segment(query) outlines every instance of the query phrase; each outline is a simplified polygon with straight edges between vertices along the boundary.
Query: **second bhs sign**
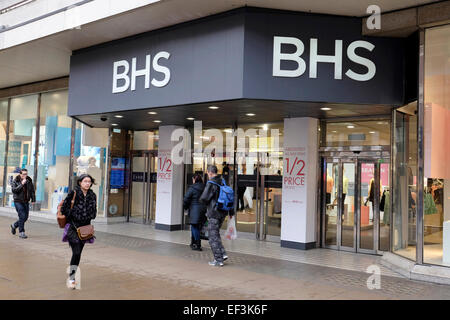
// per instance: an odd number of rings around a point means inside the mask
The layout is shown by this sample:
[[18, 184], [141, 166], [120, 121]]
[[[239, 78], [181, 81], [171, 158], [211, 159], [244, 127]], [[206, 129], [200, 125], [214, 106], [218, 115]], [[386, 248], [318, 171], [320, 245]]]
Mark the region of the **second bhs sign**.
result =
[[[301, 57], [305, 50], [304, 44], [300, 39], [293, 37], [287, 37], [275, 36], [273, 46], [273, 76], [278, 77], [299, 77], [305, 73], [306, 69], [306, 62]], [[309, 71], [309, 78], [317, 78], [317, 65], [319, 62], [326, 63], [334, 63], [334, 79], [342, 79], [343, 44], [343, 40], [335, 40], [335, 55], [318, 55], [318, 39], [310, 38]], [[371, 51], [376, 47], [372, 43], [362, 40], [358, 40], [350, 43], [346, 50], [347, 58], [353, 62], [367, 67], [367, 72], [363, 74], [357, 73], [350, 69], [345, 72], [346, 76], [356, 81], [367, 81], [373, 78], [376, 73], [376, 65], [370, 60], [356, 54], [356, 48], [362, 48]], [[281, 60], [295, 61], [298, 66], [295, 70], [285, 70], [281, 69]], [[281, 45], [295, 45], [296, 51], [292, 53], [281, 53]]]

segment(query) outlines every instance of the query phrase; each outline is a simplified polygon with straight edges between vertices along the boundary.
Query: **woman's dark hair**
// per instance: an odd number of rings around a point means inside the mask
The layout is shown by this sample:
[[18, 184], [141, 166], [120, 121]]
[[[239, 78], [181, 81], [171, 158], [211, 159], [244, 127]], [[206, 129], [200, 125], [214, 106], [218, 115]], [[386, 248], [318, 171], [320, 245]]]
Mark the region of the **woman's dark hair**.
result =
[[201, 175], [199, 174], [195, 174], [193, 175], [194, 183], [203, 183], [203, 180]]
[[91, 182], [91, 186], [95, 184], [95, 179], [91, 176], [88, 174], [82, 174], [82, 175], [78, 177], [77, 182], [77, 184], [79, 187], [84, 178], [88, 177], [89, 179], [90, 177]]

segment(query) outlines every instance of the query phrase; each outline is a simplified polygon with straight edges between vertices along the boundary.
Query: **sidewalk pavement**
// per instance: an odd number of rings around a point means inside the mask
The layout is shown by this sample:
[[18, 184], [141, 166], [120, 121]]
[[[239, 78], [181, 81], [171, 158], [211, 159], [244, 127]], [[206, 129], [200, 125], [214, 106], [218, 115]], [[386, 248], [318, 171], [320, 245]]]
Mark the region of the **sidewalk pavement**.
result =
[[12, 235], [9, 226], [14, 219], [0, 217], [0, 278], [0, 299], [195, 299], [210, 299], [229, 300], [252, 299], [258, 300], [279, 299], [450, 299], [450, 286], [411, 281], [397, 277], [381, 276], [381, 290], [371, 290], [367, 289], [367, 280], [370, 275], [365, 273], [268, 258], [245, 254], [229, 252], [229, 260], [223, 268], [212, 267], [207, 264], [213, 255], [205, 242], [203, 252], [192, 251], [185, 245], [98, 232], [95, 245], [86, 245], [81, 261], [81, 290], [68, 290], [65, 284], [67, 267], [70, 261], [71, 251], [67, 244], [61, 242], [61, 230], [54, 225], [28, 221], [26, 228], [29, 238], [24, 240]]

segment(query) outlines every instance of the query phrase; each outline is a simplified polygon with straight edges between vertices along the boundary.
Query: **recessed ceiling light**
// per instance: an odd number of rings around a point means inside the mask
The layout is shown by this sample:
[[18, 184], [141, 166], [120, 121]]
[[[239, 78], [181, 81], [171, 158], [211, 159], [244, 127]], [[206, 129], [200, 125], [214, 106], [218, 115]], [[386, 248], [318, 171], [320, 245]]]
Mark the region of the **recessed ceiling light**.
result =
[[253, 113], [247, 113], [246, 115], [251, 117], [256, 115]]
[[213, 109], [214, 110], [219, 109], [219, 107], [215, 106], [210, 106], [209, 109]]
[[382, 125], [384, 123], [382, 122], [377, 122], [378, 125]]
[[337, 131], [335, 130], [333, 131], [331, 132], [333, 133], [337, 133]]
[[[268, 125], [266, 124], [263, 125], [263, 130], [266, 131], [268, 130]], [[320, 129], [320, 128], [319, 127], [319, 129]]]
[[196, 119], [192, 117], [189, 117], [185, 119], [190, 120], [192, 121]]
[[118, 126], [118, 124], [114, 123], [110, 124], [113, 126]]
[[321, 110], [325, 111], [329, 111], [332, 109], [328, 107], [324, 107], [322, 108], [321, 109]]
[[116, 115], [113, 117], [119, 118], [123, 118], [123, 116], [121, 115]]
[[153, 122], [157, 123], [161, 123], [163, 121], [159, 120], [154, 120]]
[[153, 112], [148, 112], [148, 114], [155, 115], [158, 113], [156, 112], [151, 111]]
[[375, 131], [370, 131], [369, 133], [373, 134], [377, 133]]
[[351, 129], [356, 128], [352, 125], [348, 125], [347, 128]]
[[227, 133], [232, 133], [233, 132], [232, 129], [224, 129], [223, 131]]

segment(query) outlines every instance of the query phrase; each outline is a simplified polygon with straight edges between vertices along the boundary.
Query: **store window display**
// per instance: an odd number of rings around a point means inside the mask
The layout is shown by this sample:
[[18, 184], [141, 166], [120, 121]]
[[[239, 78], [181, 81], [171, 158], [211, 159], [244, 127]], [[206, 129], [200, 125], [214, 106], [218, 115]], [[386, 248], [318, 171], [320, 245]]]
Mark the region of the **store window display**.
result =
[[450, 142], [450, 46], [450, 25], [442, 27], [430, 28], [425, 31], [425, 74], [424, 91], [425, 105], [424, 128], [424, 172], [425, 176], [424, 185], [424, 263], [450, 266]]
[[5, 154], [6, 144], [7, 118], [8, 100], [2, 100], [4, 101], [0, 101], [0, 201], [2, 201], [4, 193], [3, 191], [4, 177]]
[[11, 99], [11, 104], [9, 130], [9, 137], [7, 166], [6, 200], [5, 205], [8, 207], [14, 207], [13, 195], [11, 189], [11, 183], [21, 169], [27, 169], [34, 181], [34, 155], [36, 128], [36, 123], [38, 99], [38, 95], [29, 95]]
[[95, 179], [96, 184], [91, 187], [97, 196], [97, 204], [98, 216], [104, 216], [104, 198], [106, 190], [106, 171], [109, 140], [109, 130], [106, 128], [90, 128], [78, 122], [76, 124], [76, 134], [80, 136], [80, 142], [77, 143], [77, 138], [74, 149], [74, 154], [73, 175], [77, 177], [83, 174], [89, 174]]
[[[69, 165], [70, 159], [71, 129], [72, 119], [67, 116], [68, 98], [68, 94], [67, 90], [51, 92], [41, 94], [40, 123], [40, 130], [38, 166], [36, 185], [36, 199], [39, 204], [42, 211], [48, 211], [56, 215], [58, 203], [67, 195], [69, 187]], [[78, 144], [79, 142], [79, 133], [78, 135]]]

